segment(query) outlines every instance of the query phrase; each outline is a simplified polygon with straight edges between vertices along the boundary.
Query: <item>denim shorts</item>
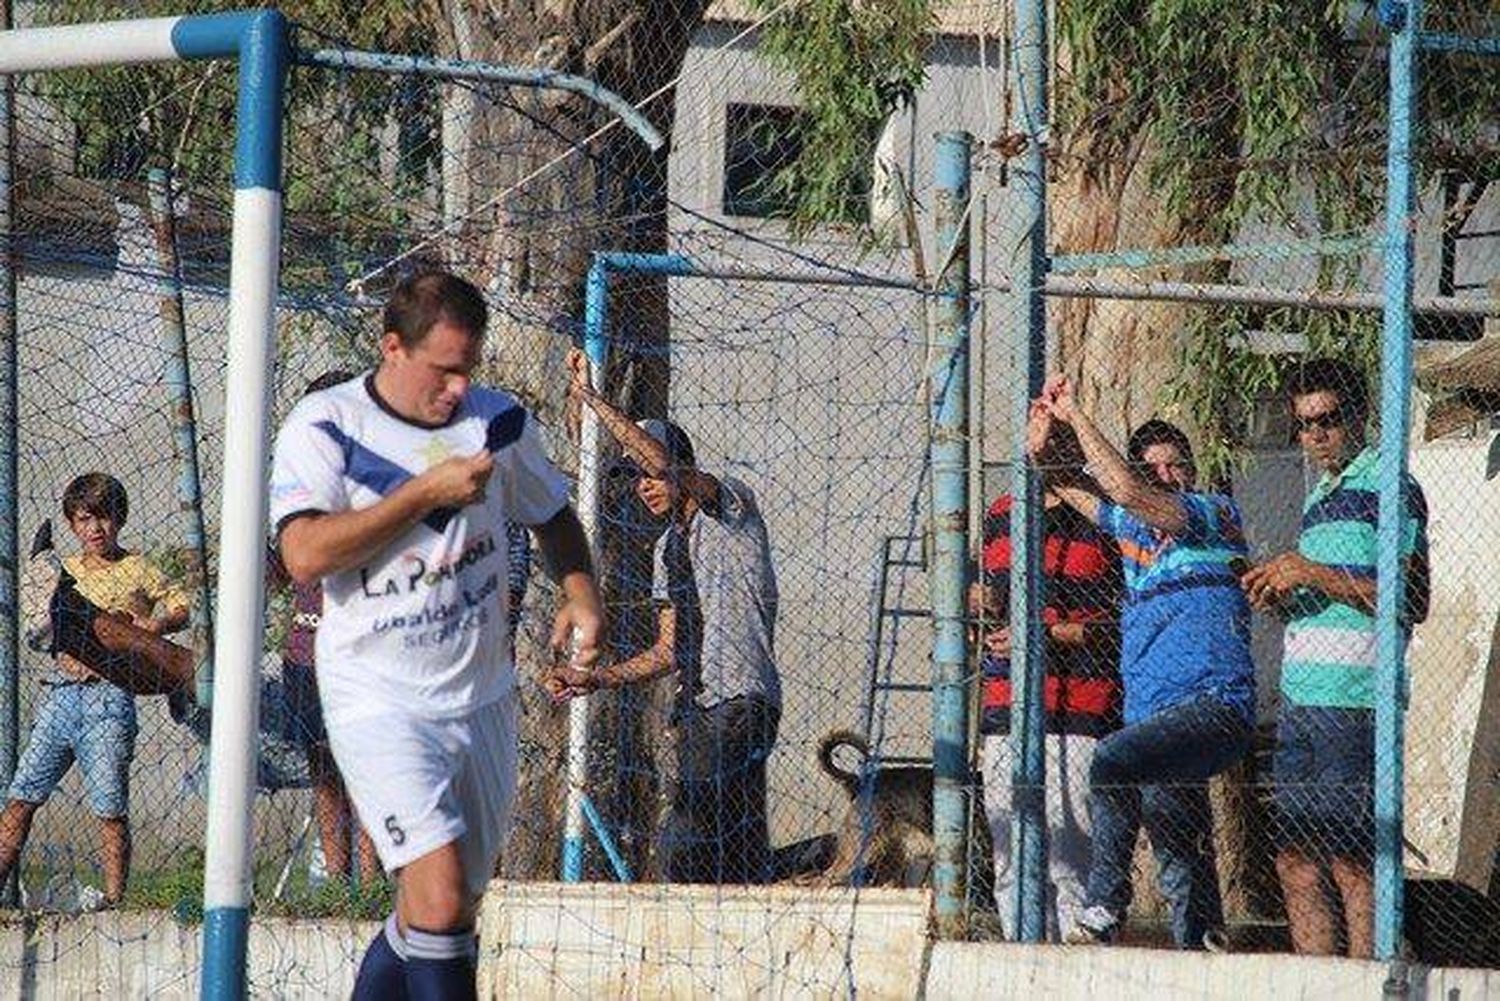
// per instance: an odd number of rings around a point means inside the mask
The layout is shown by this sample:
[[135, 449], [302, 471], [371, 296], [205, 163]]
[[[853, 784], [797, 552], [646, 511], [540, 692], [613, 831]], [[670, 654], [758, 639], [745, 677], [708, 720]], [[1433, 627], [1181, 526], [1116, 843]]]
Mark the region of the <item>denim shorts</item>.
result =
[[9, 793], [10, 799], [39, 804], [46, 801], [75, 761], [81, 770], [86, 799], [93, 814], [102, 818], [122, 818], [128, 815], [129, 775], [138, 729], [134, 696], [110, 683], [63, 683], [48, 687], [37, 705], [27, 745], [18, 762]]
[[1369, 857], [1373, 851], [1374, 710], [1282, 704], [1278, 714], [1276, 747], [1273, 762], [1277, 844], [1322, 855], [1360, 859]]

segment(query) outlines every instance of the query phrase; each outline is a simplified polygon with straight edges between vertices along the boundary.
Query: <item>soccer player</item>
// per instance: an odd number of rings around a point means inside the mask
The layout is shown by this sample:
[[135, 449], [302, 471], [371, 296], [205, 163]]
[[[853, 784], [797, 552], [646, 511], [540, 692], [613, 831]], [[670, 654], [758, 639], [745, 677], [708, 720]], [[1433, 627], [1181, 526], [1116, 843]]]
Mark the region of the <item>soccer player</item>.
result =
[[545, 456], [534, 422], [512, 396], [470, 384], [487, 325], [487, 307], [475, 286], [447, 272], [412, 275], [393, 290], [385, 310], [378, 368], [365, 376], [305, 397], [289, 416], [276, 441], [270, 508], [285, 566], [295, 581], [323, 583], [324, 606], [316, 641], [316, 671], [330, 745], [362, 824], [370, 831], [384, 867], [397, 875], [397, 907], [364, 955], [354, 998], [474, 998], [473, 924], [477, 900], [492, 872], [508, 828], [517, 779], [516, 678], [507, 625], [507, 518], [529, 526], [565, 598], [551, 639], [562, 650], [576, 630], [575, 664], [586, 667], [596, 660], [603, 619], [585, 537], [567, 499], [567, 483]]

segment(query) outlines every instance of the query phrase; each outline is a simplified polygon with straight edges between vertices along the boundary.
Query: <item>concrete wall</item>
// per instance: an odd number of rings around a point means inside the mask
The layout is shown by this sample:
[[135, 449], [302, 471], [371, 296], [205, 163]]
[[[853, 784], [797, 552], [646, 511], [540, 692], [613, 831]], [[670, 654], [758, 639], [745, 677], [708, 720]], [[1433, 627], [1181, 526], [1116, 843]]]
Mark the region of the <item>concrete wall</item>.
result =
[[752, 889], [676, 886], [650, 887], [496, 883], [486, 899], [481, 924], [481, 997], [522, 997], [562, 990], [590, 997], [832, 997], [911, 998], [920, 992], [926, 943], [928, 900], [924, 891], [819, 891], [787, 886]]
[[[201, 926], [178, 924], [163, 912], [118, 912], [69, 917], [44, 917], [0, 924], [0, 998], [4, 1001], [59, 1001], [87, 996], [125, 999], [150, 998], [171, 1001], [197, 999], [201, 966]], [[334, 921], [296, 922], [259, 918], [251, 926], [246, 967], [251, 998], [346, 998], [352, 989], [358, 963], [378, 924]]]
[[[818, 892], [794, 888], [748, 892], [679, 887], [651, 892], [614, 886], [493, 885], [481, 919], [480, 997], [765, 998], [975, 999], [980, 998], [1204, 999], [1208, 998], [1361, 999], [1399, 997], [1419, 1001], [1469, 1001], [1500, 995], [1500, 971], [1407, 967], [1404, 993], [1383, 993], [1392, 972], [1381, 963], [1270, 954], [1212, 955], [1159, 950], [930, 942], [926, 934], [928, 898], [917, 891]], [[84, 997], [185, 999], [197, 997], [201, 928], [178, 925], [162, 913], [145, 912], [17, 922], [0, 926], [0, 1001]], [[347, 998], [362, 951], [379, 926], [374, 923], [257, 919], [250, 930], [248, 978], [252, 998]]]
[[1354, 1001], [1393, 997], [1419, 1001], [1464, 1001], [1487, 998], [1500, 991], [1500, 975], [1493, 971], [1440, 969], [1412, 966], [1407, 972], [1407, 992], [1383, 993], [1391, 971], [1382, 963], [1331, 958], [1301, 958], [1282, 954], [1216, 955], [1122, 948], [1037, 947], [993, 944], [937, 943], [933, 947], [925, 997], [934, 999], [985, 998], [1082, 998], [1131, 1000], [1148, 997], [1155, 1001], [1261, 998]]
[[1477, 439], [1441, 441], [1415, 447], [1410, 458], [1410, 471], [1423, 486], [1429, 505], [1434, 600], [1428, 622], [1415, 631], [1409, 651], [1410, 698], [1406, 731], [1406, 864], [1409, 872], [1456, 879], [1484, 893], [1490, 888], [1500, 840], [1500, 729], [1492, 724], [1500, 713], [1500, 582], [1495, 555], [1500, 549], [1500, 481], [1485, 478], [1490, 434]]

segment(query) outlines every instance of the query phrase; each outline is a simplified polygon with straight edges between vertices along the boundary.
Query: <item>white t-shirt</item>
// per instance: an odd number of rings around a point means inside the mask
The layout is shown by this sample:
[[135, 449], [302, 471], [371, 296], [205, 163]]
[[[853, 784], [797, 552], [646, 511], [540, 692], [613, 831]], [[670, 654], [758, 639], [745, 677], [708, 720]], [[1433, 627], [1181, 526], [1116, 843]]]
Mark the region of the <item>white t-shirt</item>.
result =
[[371, 507], [405, 481], [449, 457], [473, 455], [487, 446], [496, 456], [484, 501], [458, 510], [432, 512], [363, 565], [324, 577], [324, 608], [316, 640], [318, 684], [327, 720], [361, 719], [393, 710], [441, 718], [471, 711], [506, 695], [517, 684], [508, 632], [506, 519], [533, 526], [548, 521], [567, 504], [568, 484], [546, 457], [533, 420], [511, 396], [494, 390], [471, 388], [446, 426], [427, 428], [399, 417], [376, 395], [370, 375], [304, 397], [290, 414], [277, 437], [271, 484], [270, 516], [275, 529], [302, 512], [337, 513]]

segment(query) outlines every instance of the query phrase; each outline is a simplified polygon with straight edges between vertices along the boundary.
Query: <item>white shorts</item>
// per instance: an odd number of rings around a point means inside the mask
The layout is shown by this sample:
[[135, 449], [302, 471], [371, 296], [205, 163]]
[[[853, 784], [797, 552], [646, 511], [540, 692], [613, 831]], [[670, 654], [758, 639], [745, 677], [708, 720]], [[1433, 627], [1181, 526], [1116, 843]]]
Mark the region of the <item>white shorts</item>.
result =
[[469, 895], [479, 897], [488, 883], [509, 831], [518, 778], [517, 693], [513, 690], [500, 699], [463, 716], [433, 719], [393, 711], [346, 722], [329, 719], [328, 740], [357, 815], [372, 839], [385, 869], [391, 873], [450, 842], [458, 843]]

